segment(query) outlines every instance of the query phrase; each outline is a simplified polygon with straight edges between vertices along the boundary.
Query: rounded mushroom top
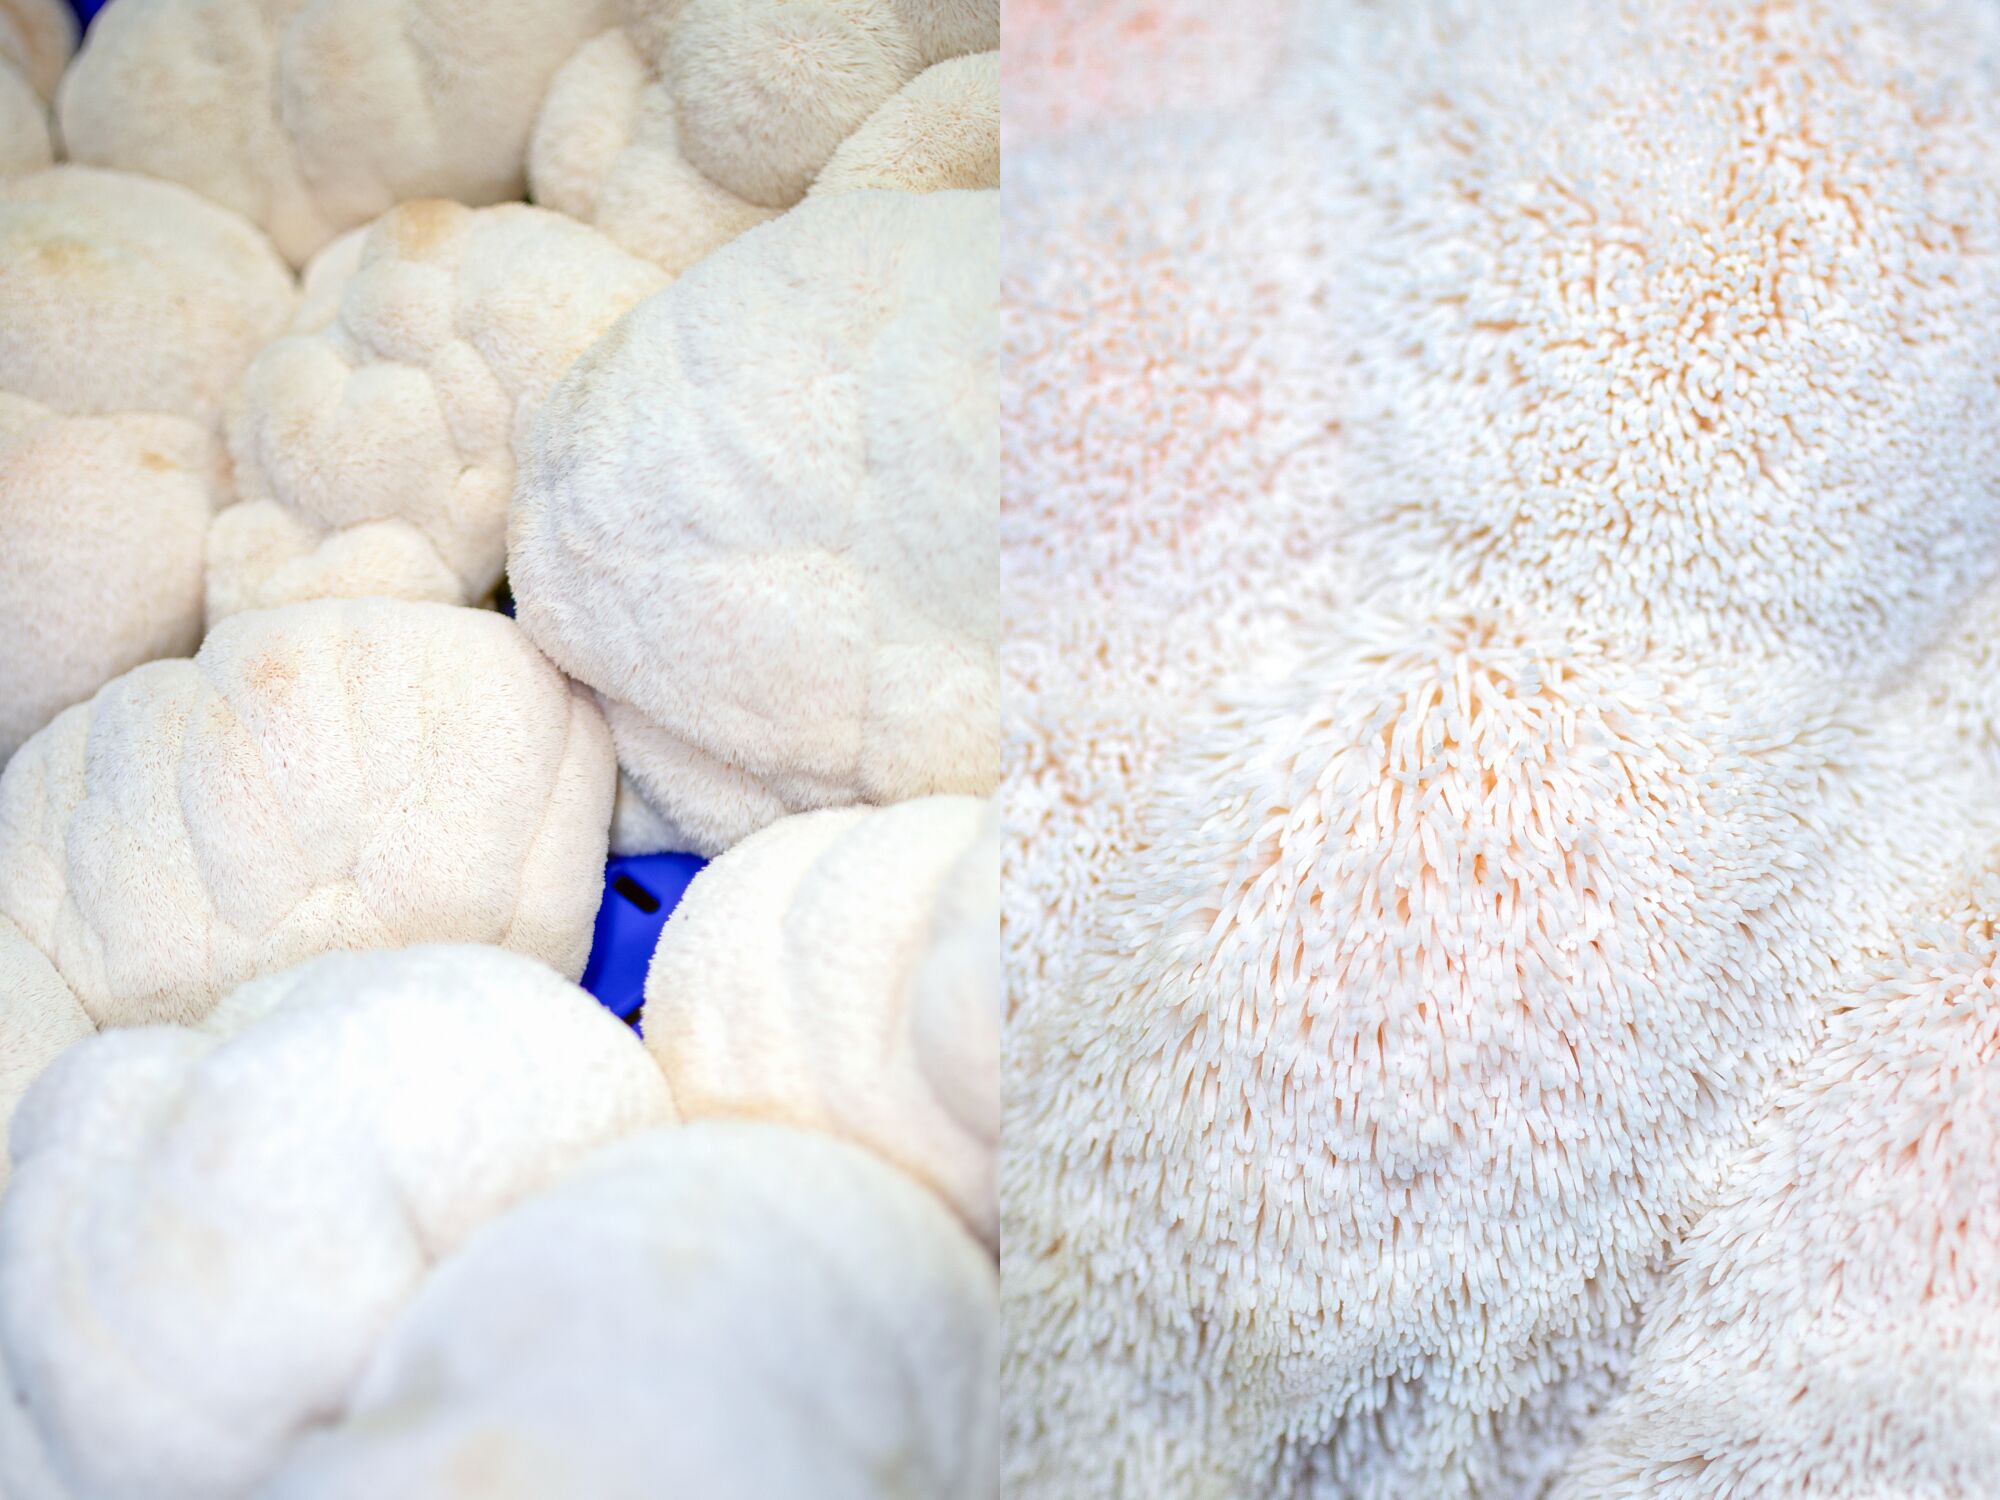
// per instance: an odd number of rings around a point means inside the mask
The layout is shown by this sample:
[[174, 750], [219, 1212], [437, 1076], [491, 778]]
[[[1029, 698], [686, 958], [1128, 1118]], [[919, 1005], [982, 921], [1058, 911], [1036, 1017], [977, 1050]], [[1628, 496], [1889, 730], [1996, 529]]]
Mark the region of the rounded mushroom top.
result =
[[687, 1116], [753, 1116], [827, 1130], [863, 1144], [937, 1191], [989, 1246], [995, 1243], [993, 1177], [998, 1128], [999, 1049], [997, 835], [989, 807], [970, 797], [936, 797], [875, 809], [833, 809], [786, 818], [734, 847], [696, 877], [664, 930], [647, 975], [642, 1030]]
[[887, 186], [913, 191], [998, 185], [997, 73], [934, 66], [998, 47], [999, 7], [995, 0], [680, 0], [673, 3], [628, 4], [624, 25], [592, 38], [565, 64], [551, 86], [531, 142], [529, 172], [535, 199], [597, 225], [621, 244], [677, 273], [743, 232], [796, 204], [854, 136], [870, 137], [834, 175], [844, 186]]
[[991, 1495], [996, 1434], [992, 1369], [999, 1333], [992, 1262], [931, 1195], [860, 1149], [822, 1135], [761, 1122], [715, 1120], [641, 1135], [600, 1150], [555, 1186], [488, 1224], [434, 1274], [377, 1350], [341, 1421], [305, 1438], [262, 1495], [268, 1500], [448, 1500], [472, 1465], [485, 1493], [551, 1496], [674, 1494], [794, 1500], [976, 1500]]
[[0, 61], [11, 63], [41, 100], [51, 100], [77, 42], [78, 28], [75, 10], [63, 0], [0, 0]]
[[257, 0], [121, 0], [95, 22], [58, 95], [61, 132], [72, 159], [177, 181], [253, 220], [296, 265], [334, 236], [411, 198], [445, 197], [476, 206], [521, 195], [527, 139], [549, 79], [579, 45], [617, 19], [613, 0], [489, 0], [472, 7], [441, 0], [378, 0], [367, 5], [267, 4]]
[[400, 204], [361, 235], [338, 240], [310, 264], [293, 326], [253, 358], [229, 404], [228, 435], [240, 504], [218, 518], [210, 543], [209, 618], [316, 597], [389, 595], [467, 604], [492, 591], [504, 566], [505, 521], [518, 449], [548, 392], [571, 363], [627, 309], [666, 284], [664, 273], [564, 215], [518, 203], [475, 209], [438, 199]]
[[67, 165], [0, 182], [0, 388], [68, 414], [167, 413], [213, 427], [238, 376], [255, 352], [283, 329], [297, 298], [291, 274], [253, 224], [181, 187], [120, 172]]
[[995, 0], [811, 0], [687, 0], [667, 30], [660, 68], [678, 100], [682, 145], [690, 162], [722, 187], [753, 203], [780, 209], [798, 201], [838, 145], [925, 66], [961, 54], [998, 48], [999, 7]]
[[14, 1120], [15, 1171], [0, 1217], [0, 1351], [42, 1444], [85, 1493], [103, 1497], [191, 1497], [245, 1493], [282, 1458], [301, 1428], [340, 1407], [375, 1346], [430, 1271], [484, 1221], [539, 1188], [600, 1144], [675, 1120], [667, 1085], [629, 1030], [575, 986], [527, 958], [489, 948], [446, 947], [329, 955], [238, 989], [198, 1027], [151, 1027], [97, 1036], [66, 1051], [24, 1100]]
[[235, 616], [213, 629], [194, 658], [153, 662], [125, 674], [33, 736], [0, 773], [0, 908], [59, 971], [98, 1026], [196, 1018], [228, 987], [324, 951], [441, 940], [491, 942], [536, 956], [574, 977], [587, 957], [613, 796], [614, 766], [600, 713], [499, 614], [435, 605], [366, 600], [317, 602]]
[[996, 328], [997, 193], [852, 193], [811, 201], [708, 258], [629, 314], [581, 358], [547, 401], [523, 457], [509, 518], [508, 570], [523, 627], [560, 665], [609, 699], [622, 763], [645, 797], [703, 852], [716, 852], [787, 811], [947, 792], [988, 793], [997, 775], [998, 467]]

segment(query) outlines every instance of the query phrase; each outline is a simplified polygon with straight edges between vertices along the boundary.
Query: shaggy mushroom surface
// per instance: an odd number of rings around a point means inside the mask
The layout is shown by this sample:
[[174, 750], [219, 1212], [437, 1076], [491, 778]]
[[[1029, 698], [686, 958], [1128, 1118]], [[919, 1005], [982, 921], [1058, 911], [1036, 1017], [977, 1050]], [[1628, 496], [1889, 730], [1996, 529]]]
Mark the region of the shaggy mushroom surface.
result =
[[219, 995], [245, 980], [328, 950], [451, 940], [493, 943], [534, 956], [574, 978], [586, 963], [616, 774], [600, 713], [497, 613], [372, 599], [321, 602], [237, 615], [214, 629], [195, 658], [151, 663], [115, 681], [38, 733], [0, 774], [0, 959], [41, 977], [0, 1011], [0, 1071], [23, 1083], [80, 1030], [200, 1018]]
[[252, 359], [231, 402], [228, 429], [238, 502], [217, 515], [209, 536], [206, 593], [208, 619], [312, 598], [384, 596], [469, 604], [491, 594], [504, 568], [506, 516], [517, 456], [548, 393], [572, 362], [626, 310], [666, 285], [663, 273], [560, 214], [519, 204], [472, 209], [437, 199], [398, 206], [362, 235], [337, 240], [308, 269], [303, 302], [290, 331]]
[[386, 953], [333, 953], [237, 989], [194, 1026], [151, 1026], [102, 1035], [71, 1050], [33, 1088], [16, 1118], [13, 1179], [0, 1206], [0, 1355], [51, 1471], [95, 1500], [211, 1500], [252, 1493], [309, 1429], [332, 1419], [402, 1309], [472, 1231], [606, 1142], [676, 1119], [667, 1085], [629, 1030], [587, 995], [534, 960], [493, 948], [433, 947]]
[[633, 1137], [592, 1155], [557, 1185], [491, 1222], [432, 1275], [375, 1351], [340, 1422], [303, 1439], [258, 1500], [453, 1500], [476, 1473], [482, 1494], [632, 1500], [664, 1493], [728, 1500], [986, 1500], [994, 1494], [996, 1301], [991, 1260], [932, 1194], [859, 1148], [812, 1132], [759, 1122], [702, 1122]]
[[441, 197], [476, 207], [522, 196], [529, 133], [553, 73], [578, 45], [613, 21], [611, 0], [486, 0], [472, 7], [441, 0], [371, 0], [355, 5], [302, 0], [121, 0], [93, 25], [57, 96], [61, 134], [72, 159], [183, 184], [259, 224], [292, 264], [301, 265], [332, 238], [410, 199]]
[[626, 0], [620, 25], [592, 38], [564, 65], [551, 86], [529, 150], [529, 175], [535, 201], [593, 224], [620, 244], [675, 273], [800, 201], [823, 171], [839, 186], [878, 186], [910, 191], [997, 186], [999, 0]]
[[[1979, 4], [1323, 3], [1298, 5], [1276, 45], [1189, 50], [1184, 37], [1239, 25], [1221, 5], [1087, 5], [1012, 56], [1041, 73], [1006, 99], [1009, 235], [1003, 267], [1003, 891], [1008, 1013], [1000, 1179], [1007, 1491], [1025, 1496], [1530, 1497], [1583, 1451], [1570, 1492], [1748, 1499], [1782, 1474], [1848, 1499], [1975, 1472], [1984, 1439], [1969, 1406], [1922, 1425], [1922, 1394], [1846, 1404], [1845, 1353], [1801, 1371], [1819, 1405], [1771, 1434], [1776, 1459], [1698, 1449], [1751, 1434], [1675, 1425], [1712, 1295], [1676, 1266], [1789, 1088], [1840, 1053], [1843, 1000], [1952, 900], [1997, 821], [1987, 629], [2000, 557], [1994, 247], [2000, 246], [2000, 15]], [[1746, 1360], [1810, 1328], [1802, 1309], [1725, 1333]], [[1202, 112], [1133, 121], [1220, 57], [1233, 75], [1177, 96]], [[1910, 1452], [1963, 1423], [1927, 1471]]]
[[994, 1243], [993, 1166], [998, 1123], [999, 982], [997, 825], [977, 799], [938, 796], [879, 809], [829, 809], [786, 818], [737, 845], [695, 878], [662, 935], [647, 975], [642, 1030], [689, 1119], [713, 1116], [769, 1119], [830, 1131], [863, 1144], [939, 1192], [990, 1247]]
[[684, 848], [715, 854], [789, 812], [946, 793], [989, 794], [997, 778], [997, 358], [994, 316], [999, 230], [997, 193], [856, 191], [811, 200], [716, 253], [629, 313], [579, 359], [548, 399], [523, 455], [508, 521], [508, 570], [522, 627], [557, 665], [600, 693], [625, 774]]
[[219, 441], [222, 408], [251, 355], [283, 327], [297, 296], [286, 268], [254, 226], [178, 187], [125, 174], [65, 165], [0, 182], [0, 584], [0, 765], [59, 711], [87, 698], [111, 678], [150, 659], [190, 653], [200, 641], [204, 536], [211, 513], [226, 499], [228, 466]]

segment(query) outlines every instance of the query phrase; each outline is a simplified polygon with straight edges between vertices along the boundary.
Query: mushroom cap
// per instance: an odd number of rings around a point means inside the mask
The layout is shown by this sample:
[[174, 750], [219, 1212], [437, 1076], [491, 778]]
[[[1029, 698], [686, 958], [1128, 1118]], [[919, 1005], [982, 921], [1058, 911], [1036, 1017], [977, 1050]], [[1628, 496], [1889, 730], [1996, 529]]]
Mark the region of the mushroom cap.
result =
[[690, 164], [723, 188], [752, 203], [779, 210], [798, 202], [837, 147], [926, 66], [960, 54], [997, 48], [999, 27], [998, 0], [955, 0], [942, 6], [927, 0], [686, 0], [668, 30], [660, 71], [670, 82], [678, 108], [682, 147]]
[[886, 1500], [907, 1495], [966, 1500], [992, 1495], [997, 1307], [991, 1261], [931, 1195], [863, 1150], [822, 1135], [762, 1122], [711, 1121], [647, 1133], [601, 1150], [557, 1185], [488, 1224], [434, 1274], [377, 1350], [341, 1422], [307, 1438], [262, 1494], [268, 1500], [447, 1500], [476, 1472], [482, 1494], [629, 1496], [696, 1493], [710, 1500]]
[[341, 1405], [375, 1347], [432, 1270], [481, 1223], [540, 1188], [598, 1145], [675, 1119], [669, 1090], [628, 1029], [572, 984], [525, 956], [474, 946], [330, 954], [237, 989], [198, 1027], [155, 1026], [98, 1036], [68, 1050], [29, 1092], [14, 1120], [15, 1173], [0, 1214], [0, 1342], [16, 1388], [55, 1466], [89, 1494], [167, 1500], [246, 1492], [282, 1459], [301, 1429]]
[[71, 158], [181, 183], [257, 222], [292, 264], [302, 264], [329, 240], [407, 200], [437, 196], [480, 206], [521, 196], [528, 136], [551, 76], [579, 45], [615, 20], [613, 0], [491, 0], [472, 8], [446, 0], [377, 0], [334, 6], [237, 0], [119, 0], [92, 28], [57, 97], [62, 136]]
[[282, 330], [296, 299], [291, 273], [252, 224], [172, 183], [67, 164], [0, 183], [0, 328], [0, 390], [40, 402], [63, 414], [167, 413], [210, 427], [218, 421], [227, 395], [253, 354]]
[[998, 195], [860, 192], [810, 202], [710, 257], [629, 314], [577, 362], [547, 402], [523, 456], [509, 520], [508, 571], [522, 626], [557, 663], [602, 695], [624, 770], [694, 851], [714, 854], [789, 811], [953, 792], [988, 794], [997, 778], [997, 378], [994, 320]]
[[[626, 248], [677, 274], [729, 241], [799, 202], [819, 174], [832, 169], [839, 188], [998, 188], [997, 68], [989, 89], [979, 73], [953, 69], [902, 97], [930, 67], [998, 48], [998, 0], [640, 0], [627, 7], [623, 25], [591, 39], [564, 65], [548, 92], [530, 147], [529, 176], [534, 200], [592, 223]], [[854, 136], [866, 137], [836, 170], [832, 161]]]
[[876, 110], [860, 127], [844, 140], [814, 178], [811, 195], [874, 188], [918, 193], [947, 189], [996, 189], [1000, 188], [1000, 56], [996, 50], [948, 60], [925, 69]]
[[749, 202], [717, 184], [690, 163], [683, 152], [675, 102], [669, 85], [658, 77], [625, 28], [614, 28], [581, 46], [552, 82], [531, 142], [527, 169], [534, 201], [593, 225], [622, 247], [676, 275], [735, 237], [775, 217], [778, 211]]
[[386, 213], [359, 241], [340, 239], [309, 270], [306, 297], [290, 331], [252, 359], [231, 404], [228, 427], [239, 503], [215, 518], [206, 590], [210, 618], [319, 597], [391, 596], [466, 604], [491, 592], [505, 565], [505, 515], [515, 476], [515, 455], [549, 391], [574, 359], [631, 306], [665, 285], [663, 273], [563, 215], [517, 203], [476, 210], [438, 200], [419, 200]]
[[646, 978], [642, 1031], [688, 1118], [746, 1116], [829, 1131], [865, 1146], [939, 1193], [985, 1242], [995, 1244], [993, 1188], [999, 1049], [997, 836], [986, 805], [969, 797], [934, 797], [877, 809], [835, 809], [786, 817], [735, 846], [696, 876], [662, 934]]
[[0, 912], [49, 960], [99, 1027], [195, 1019], [231, 986], [330, 949], [390, 947], [435, 940], [491, 942], [534, 956], [574, 978], [588, 956], [615, 771], [601, 716], [500, 614], [386, 600], [320, 602], [234, 616], [211, 631], [195, 658], [154, 662], [126, 674], [31, 738], [0, 775]]
[[9, 644], [0, 657], [0, 767], [35, 731], [118, 675], [154, 658], [191, 654], [201, 641], [204, 541], [212, 511], [219, 451], [210, 434], [185, 418], [163, 415], [62, 416], [37, 403], [0, 392], [0, 638]]

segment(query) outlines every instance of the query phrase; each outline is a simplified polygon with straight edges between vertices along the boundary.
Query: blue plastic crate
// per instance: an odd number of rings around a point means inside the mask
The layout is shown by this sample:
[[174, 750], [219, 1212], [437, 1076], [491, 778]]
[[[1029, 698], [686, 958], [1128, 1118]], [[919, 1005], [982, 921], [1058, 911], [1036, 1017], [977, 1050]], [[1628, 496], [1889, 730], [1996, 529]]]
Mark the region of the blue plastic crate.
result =
[[641, 1008], [646, 973], [661, 931], [691, 881], [707, 862], [692, 854], [668, 853], [613, 858], [607, 863], [603, 898], [598, 912], [590, 956], [580, 983], [620, 1019], [631, 1022]]

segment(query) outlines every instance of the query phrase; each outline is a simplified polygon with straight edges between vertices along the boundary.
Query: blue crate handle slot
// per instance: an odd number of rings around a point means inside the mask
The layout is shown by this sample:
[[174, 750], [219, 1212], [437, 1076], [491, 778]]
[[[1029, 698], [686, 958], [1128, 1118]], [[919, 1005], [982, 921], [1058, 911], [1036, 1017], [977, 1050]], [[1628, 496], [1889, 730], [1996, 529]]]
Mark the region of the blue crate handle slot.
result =
[[631, 1022], [642, 1005], [645, 977], [660, 933], [691, 881], [707, 863], [693, 854], [666, 853], [634, 856], [615, 856], [607, 862], [602, 902], [597, 915], [591, 952], [581, 982], [583, 987], [620, 1018]]

